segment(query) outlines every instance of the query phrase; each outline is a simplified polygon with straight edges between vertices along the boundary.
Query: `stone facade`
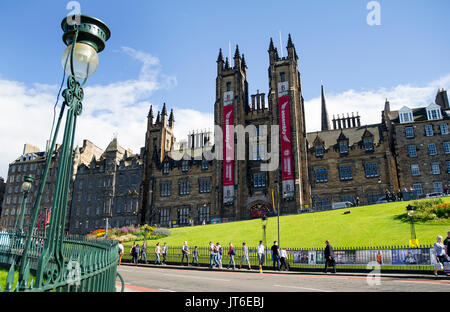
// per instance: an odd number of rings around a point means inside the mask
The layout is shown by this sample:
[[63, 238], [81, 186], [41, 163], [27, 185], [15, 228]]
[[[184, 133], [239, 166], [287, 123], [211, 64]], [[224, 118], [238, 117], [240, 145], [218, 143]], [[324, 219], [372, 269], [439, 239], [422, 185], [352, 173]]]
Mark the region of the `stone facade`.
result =
[[3, 203], [4, 196], [6, 184], [3, 177], [0, 177], [0, 217], [2, 213]]

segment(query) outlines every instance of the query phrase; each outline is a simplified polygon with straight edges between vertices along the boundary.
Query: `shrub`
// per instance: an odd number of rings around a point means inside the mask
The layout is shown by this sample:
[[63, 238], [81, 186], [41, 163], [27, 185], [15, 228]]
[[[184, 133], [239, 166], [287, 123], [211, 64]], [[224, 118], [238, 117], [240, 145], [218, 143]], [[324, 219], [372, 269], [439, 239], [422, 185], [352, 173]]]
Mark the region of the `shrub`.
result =
[[153, 230], [152, 235], [151, 237], [158, 236], [162, 237], [166, 237], [171, 235], [171, 231], [169, 229], [165, 228], [157, 228]]

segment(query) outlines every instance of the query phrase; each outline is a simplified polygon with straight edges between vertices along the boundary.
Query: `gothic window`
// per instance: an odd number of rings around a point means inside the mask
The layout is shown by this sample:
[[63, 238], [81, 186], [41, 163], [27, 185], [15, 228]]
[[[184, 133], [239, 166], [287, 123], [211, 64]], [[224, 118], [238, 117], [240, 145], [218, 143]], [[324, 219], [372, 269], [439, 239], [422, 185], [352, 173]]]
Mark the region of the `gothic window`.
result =
[[227, 82], [226, 85], [226, 89], [227, 91], [231, 91], [231, 82]]
[[285, 79], [285, 74], [286, 73], [282, 72], [280, 74], [280, 80], [281, 82], [285, 82], [286, 80], [285, 81], [286, 77]]

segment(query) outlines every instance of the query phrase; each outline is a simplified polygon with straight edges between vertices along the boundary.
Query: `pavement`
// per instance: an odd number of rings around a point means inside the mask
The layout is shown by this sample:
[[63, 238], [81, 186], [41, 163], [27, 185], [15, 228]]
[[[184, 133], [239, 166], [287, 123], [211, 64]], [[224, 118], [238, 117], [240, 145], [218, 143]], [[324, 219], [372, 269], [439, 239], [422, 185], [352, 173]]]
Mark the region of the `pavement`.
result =
[[[368, 273], [350, 272], [326, 273], [320, 272], [308, 272], [294, 271], [284, 272], [269, 270], [264, 270], [262, 275], [257, 268], [250, 271], [246, 269], [239, 270], [217, 269], [211, 269], [204, 267], [173, 265], [164, 266], [149, 264], [141, 264], [137, 265], [123, 263], [118, 267], [118, 271], [125, 280], [125, 292], [208, 292], [212, 291], [225, 292], [282, 292], [297, 291], [320, 292], [358, 291], [370, 292], [374, 291], [391, 292], [403, 291], [424, 292], [433, 292], [450, 291], [450, 277], [443, 275], [435, 277], [431, 274], [416, 274], [382, 273], [378, 276], [379, 284], [368, 281], [371, 277]], [[122, 284], [117, 283], [119, 292]]]

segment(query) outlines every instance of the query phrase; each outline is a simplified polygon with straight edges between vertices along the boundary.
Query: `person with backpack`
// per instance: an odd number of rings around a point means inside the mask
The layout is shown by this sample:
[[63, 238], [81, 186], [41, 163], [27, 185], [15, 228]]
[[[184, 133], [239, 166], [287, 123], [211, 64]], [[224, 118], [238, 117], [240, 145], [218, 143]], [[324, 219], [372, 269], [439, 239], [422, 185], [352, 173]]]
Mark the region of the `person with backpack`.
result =
[[235, 262], [234, 258], [236, 254], [236, 250], [233, 246], [232, 243], [229, 243], [229, 247], [228, 254], [230, 258], [228, 265], [227, 266], [227, 270], [228, 268], [229, 270], [231, 262], [233, 265], [233, 270], [237, 269], [236, 268], [235, 266]]
[[242, 248], [243, 254], [240, 265], [240, 269], [242, 268], [242, 264], [245, 262], [247, 262], [248, 266], [248, 269], [251, 270], [251, 267], [249, 259], [249, 254], [248, 247], [247, 247], [245, 242], [243, 242], [243, 246]]
[[187, 262], [187, 266], [189, 266], [189, 248], [187, 244], [187, 241], [185, 241], [183, 246], [182, 249], [182, 256], [181, 265], [183, 265], [184, 259], [185, 257]]

